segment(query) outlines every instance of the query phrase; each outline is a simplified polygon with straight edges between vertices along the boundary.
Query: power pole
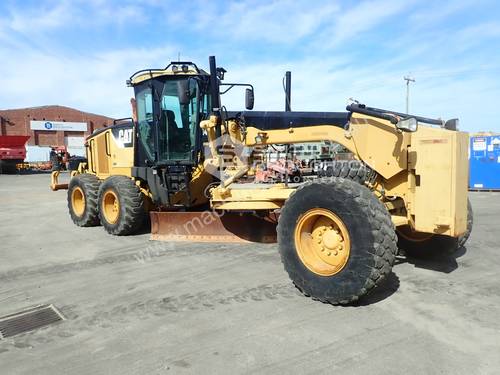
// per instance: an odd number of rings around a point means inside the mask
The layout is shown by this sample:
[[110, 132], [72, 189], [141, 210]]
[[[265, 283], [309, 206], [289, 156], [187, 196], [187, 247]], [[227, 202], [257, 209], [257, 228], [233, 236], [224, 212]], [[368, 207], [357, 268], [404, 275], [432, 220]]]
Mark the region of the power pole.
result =
[[409, 76], [405, 76], [404, 79], [406, 82], [406, 114], [409, 114], [409, 86], [410, 82], [415, 82], [415, 79]]

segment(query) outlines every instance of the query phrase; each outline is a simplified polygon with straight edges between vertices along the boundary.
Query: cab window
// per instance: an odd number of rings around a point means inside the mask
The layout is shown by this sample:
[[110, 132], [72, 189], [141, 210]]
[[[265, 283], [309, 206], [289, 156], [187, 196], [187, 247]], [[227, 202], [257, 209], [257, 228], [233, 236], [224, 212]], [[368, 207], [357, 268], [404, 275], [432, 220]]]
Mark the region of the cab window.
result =
[[197, 104], [198, 86], [194, 80], [190, 80], [190, 102], [187, 104], [181, 104], [178, 95], [178, 80], [165, 81], [161, 99], [161, 111], [159, 135], [159, 148], [161, 160], [191, 160], [195, 144], [195, 139], [197, 124], [198, 102]]
[[136, 94], [136, 100], [138, 137], [141, 144], [149, 160], [154, 160], [154, 144], [153, 121], [153, 105], [151, 88], [146, 88]]

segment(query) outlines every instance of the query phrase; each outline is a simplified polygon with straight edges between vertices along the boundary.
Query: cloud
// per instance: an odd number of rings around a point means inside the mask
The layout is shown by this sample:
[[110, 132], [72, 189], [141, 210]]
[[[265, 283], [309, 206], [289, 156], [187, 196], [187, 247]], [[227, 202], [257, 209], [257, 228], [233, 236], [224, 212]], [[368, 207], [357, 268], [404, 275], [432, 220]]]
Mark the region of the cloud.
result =
[[45, 4], [41, 4], [35, 8], [16, 8], [8, 7], [5, 9], [0, 9], [2, 16], [0, 19], [0, 42], [11, 46], [33, 44], [33, 39], [38, 37], [50, 31], [58, 29], [65, 26], [72, 17], [72, 9], [68, 4], [63, 2], [54, 6], [49, 6]]
[[[133, 90], [125, 86], [125, 81], [132, 73], [147, 66], [164, 66], [164, 61], [168, 61], [177, 48], [167, 45], [151, 49], [129, 49], [117, 50], [83, 56], [75, 55], [57, 55], [47, 54], [37, 49], [25, 49], [16, 53], [15, 59], [8, 59], [2, 66], [0, 102], [4, 108], [26, 107], [53, 104], [65, 105], [87, 111], [115, 117], [126, 117], [130, 115], [128, 100], [133, 94]], [[5, 56], [5, 49], [0, 48], [0, 54]]]
[[49, 7], [43, 5], [38, 8], [17, 10], [15, 9], [11, 10], [9, 20], [5, 25], [12, 31], [26, 34], [30, 34], [36, 32], [43, 32], [63, 26], [67, 21], [73, 17], [71, 8], [68, 3], [63, 2], [53, 7]]
[[[450, 1], [432, 5], [392, 0], [298, 2], [288, 0], [264, 1], [248, 0], [228, 3], [193, 1], [178, 6], [172, 1], [151, 0], [111, 2], [101, 0], [52, 2], [48, 0], [24, 8], [0, 5], [3, 16], [0, 20], [0, 55], [5, 56], [0, 67], [0, 103], [3, 108], [54, 104], [69, 105], [86, 111], [119, 117], [129, 116], [129, 101], [132, 91], [123, 82], [136, 70], [148, 67], [163, 67], [181, 51], [183, 59], [190, 59], [202, 67], [207, 67], [207, 56], [216, 53], [220, 64], [228, 70], [227, 81], [253, 83], [256, 89], [256, 110], [282, 110], [284, 106], [282, 78], [286, 70], [292, 70], [292, 110], [341, 111], [350, 96], [373, 106], [403, 111], [405, 104], [404, 74], [411, 72], [418, 81], [411, 86], [411, 108], [418, 114], [437, 117], [460, 117], [465, 128], [476, 130], [491, 126], [500, 130], [494, 109], [500, 98], [500, 86], [498, 76], [500, 53], [496, 47], [500, 39], [500, 23], [494, 16], [494, 2], [480, 8], [472, 6], [470, 0]], [[229, 110], [243, 109], [245, 92], [236, 88], [222, 98]]]
[[120, 25], [127, 23], [135, 24], [143, 22], [148, 19], [142, 7], [134, 4], [121, 3], [116, 4], [108, 1], [95, 0], [85, 1], [76, 0], [74, 1], [65, 0], [56, 2], [45, 2], [41, 1], [34, 6], [15, 7], [7, 5], [0, 20], [0, 33], [4, 35], [8, 33], [10, 38], [18, 34], [34, 38], [53, 31], [58, 31], [73, 28], [86, 28], [99, 26]]
[[337, 1], [330, 1], [320, 0], [313, 2], [305, 2], [289, 0], [260, 1], [255, 0], [233, 2], [201, 1], [185, 2], [182, 7], [176, 8], [167, 3], [160, 7], [170, 22], [175, 22], [177, 27], [181, 23], [214, 42], [244, 41], [249, 42], [260, 42], [278, 44], [292, 44], [305, 37], [313, 35], [334, 18], [341, 8]]
[[495, 39], [500, 37], [500, 23], [497, 21], [489, 21], [475, 24], [464, 28], [458, 32], [458, 37], [464, 42], [473, 42], [480, 43], [485, 42], [485, 39]]
[[331, 26], [321, 33], [320, 41], [324, 47], [334, 47], [348, 40], [356, 37], [371, 30], [385, 22], [391, 22], [391, 16], [395, 19], [398, 14], [412, 6], [414, 0], [401, 1], [397, 0], [378, 0], [374, 1], [369, 1], [359, 2], [353, 7], [343, 10], [339, 16], [337, 16]]
[[485, 1], [483, 0], [453, 0], [451, 1], [440, 1], [431, 3], [410, 14], [408, 21], [408, 26], [412, 27], [416, 27], [420, 29], [432, 26], [444, 21], [452, 16], [455, 16], [461, 12], [467, 11], [471, 8], [484, 5]]
[[[227, 80], [254, 83], [256, 93], [256, 110], [284, 110], [284, 95], [282, 85], [282, 78], [286, 70], [292, 70], [292, 111], [343, 111], [350, 96], [371, 106], [404, 112], [406, 94], [403, 76], [407, 73], [403, 67], [396, 68], [388, 61], [362, 67], [339, 61], [335, 58], [324, 59], [319, 61], [312, 58], [293, 60], [275, 61], [265, 64], [228, 66]], [[437, 118], [460, 118], [463, 129], [474, 131], [500, 129], [495, 114], [500, 93], [500, 86], [488, 77], [488, 69], [493, 66], [485, 66], [474, 73], [474, 66], [467, 62], [451, 70], [444, 67], [415, 70], [417, 82], [411, 85], [410, 106], [411, 112], [420, 115]], [[244, 96], [242, 91], [235, 91], [223, 98], [223, 102], [229, 108], [236, 110], [243, 110]]]
[[252, 40], [264, 40], [275, 43], [292, 43], [317, 31], [327, 20], [332, 18], [336, 15], [340, 8], [338, 4], [331, 2], [307, 2], [285, 1], [277, 1], [261, 3], [251, 2], [245, 2], [231, 3], [217, 19], [221, 31], [230, 30], [229, 37], [234, 38]]

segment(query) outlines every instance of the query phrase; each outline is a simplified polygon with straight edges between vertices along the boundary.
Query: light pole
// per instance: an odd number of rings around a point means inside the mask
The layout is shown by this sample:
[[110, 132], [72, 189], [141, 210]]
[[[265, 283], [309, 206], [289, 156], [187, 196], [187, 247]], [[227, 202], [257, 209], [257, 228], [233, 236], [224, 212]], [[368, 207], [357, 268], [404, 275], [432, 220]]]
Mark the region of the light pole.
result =
[[415, 82], [415, 79], [409, 76], [405, 76], [404, 79], [406, 82], [406, 113], [409, 114], [409, 86], [410, 82]]

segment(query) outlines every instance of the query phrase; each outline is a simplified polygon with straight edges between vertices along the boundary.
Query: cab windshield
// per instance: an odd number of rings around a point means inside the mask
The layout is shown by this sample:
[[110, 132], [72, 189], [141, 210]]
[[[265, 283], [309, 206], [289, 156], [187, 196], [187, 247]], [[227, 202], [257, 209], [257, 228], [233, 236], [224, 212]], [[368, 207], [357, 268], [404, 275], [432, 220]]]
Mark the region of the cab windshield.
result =
[[179, 80], [172, 80], [166, 81], [163, 87], [160, 104], [161, 115], [160, 113], [158, 146], [159, 152], [159, 161], [184, 160], [191, 160], [195, 146], [198, 115], [198, 86], [192, 78], [189, 82], [189, 94], [190, 100], [188, 104], [181, 104], [179, 98]]
[[[201, 137], [198, 122], [208, 117], [210, 108], [207, 94], [200, 94], [200, 88], [195, 79], [180, 78], [173, 80], [167, 80], [160, 85], [159, 95], [153, 92], [152, 86], [144, 87], [136, 93], [136, 103], [138, 122], [138, 137], [141, 145], [141, 149], [146, 159], [152, 161], [156, 160], [160, 163], [171, 161], [192, 161], [195, 154], [197, 137]], [[188, 80], [189, 103], [185, 104], [179, 100], [180, 87], [187, 87], [178, 82]], [[158, 128], [157, 134], [154, 129], [155, 123]], [[159, 100], [158, 107], [152, 104]], [[155, 134], [159, 135], [155, 143]], [[160, 113], [156, 114], [157, 108]], [[157, 150], [157, 160], [155, 150]]]

